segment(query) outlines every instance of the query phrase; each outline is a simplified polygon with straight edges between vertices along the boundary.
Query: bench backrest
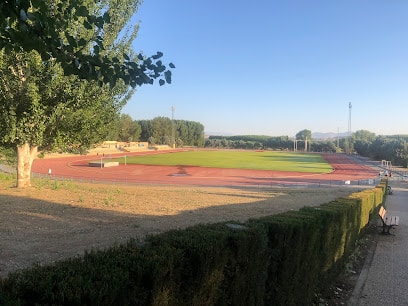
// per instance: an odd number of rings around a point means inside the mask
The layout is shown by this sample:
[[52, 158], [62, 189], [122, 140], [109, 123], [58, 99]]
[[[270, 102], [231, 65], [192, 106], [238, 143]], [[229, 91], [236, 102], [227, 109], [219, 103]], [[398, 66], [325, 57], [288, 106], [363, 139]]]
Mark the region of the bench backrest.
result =
[[386, 210], [382, 205], [379, 211], [379, 215], [383, 220], [386, 214]]

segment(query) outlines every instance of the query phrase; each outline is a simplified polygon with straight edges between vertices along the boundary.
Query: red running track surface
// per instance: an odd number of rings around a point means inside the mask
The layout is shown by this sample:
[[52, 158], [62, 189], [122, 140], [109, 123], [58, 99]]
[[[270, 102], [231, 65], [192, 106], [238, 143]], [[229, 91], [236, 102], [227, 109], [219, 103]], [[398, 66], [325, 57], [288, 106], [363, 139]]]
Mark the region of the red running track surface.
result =
[[[47, 175], [51, 168], [51, 176], [89, 181], [122, 182], [136, 184], [194, 185], [205, 186], [240, 186], [286, 184], [323, 184], [331, 182], [357, 181], [377, 178], [379, 172], [344, 154], [321, 154], [333, 168], [333, 172], [322, 174], [256, 170], [228, 169], [191, 166], [158, 166], [136, 165], [121, 165], [114, 167], [101, 168], [88, 166], [89, 161], [98, 160], [99, 156], [78, 156], [38, 159], [33, 162], [32, 172]], [[128, 153], [127, 156], [145, 154], [152, 154], [152, 151], [142, 153]], [[111, 156], [123, 156], [123, 153]]]

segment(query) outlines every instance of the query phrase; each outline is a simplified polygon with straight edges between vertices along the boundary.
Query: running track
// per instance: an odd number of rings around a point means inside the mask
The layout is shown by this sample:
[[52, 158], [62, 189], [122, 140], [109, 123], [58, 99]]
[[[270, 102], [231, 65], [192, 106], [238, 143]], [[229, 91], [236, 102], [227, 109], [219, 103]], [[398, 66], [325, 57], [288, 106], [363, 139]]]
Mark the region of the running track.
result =
[[[75, 179], [87, 181], [95, 181], [116, 182], [136, 184], [192, 185], [199, 186], [267, 186], [279, 184], [343, 184], [347, 181], [358, 181], [376, 178], [379, 172], [367, 166], [344, 154], [321, 154], [332, 166], [333, 172], [324, 174], [309, 174], [294, 172], [287, 172], [252, 170], [209, 168], [190, 166], [173, 167], [169, 166], [123, 165], [105, 168], [89, 167], [87, 162], [97, 160], [99, 156], [81, 156], [38, 159], [34, 161], [31, 172], [47, 175], [51, 169], [51, 177]], [[128, 155], [153, 154], [150, 152], [142, 153], [125, 153]], [[122, 152], [116, 156], [123, 156]]]

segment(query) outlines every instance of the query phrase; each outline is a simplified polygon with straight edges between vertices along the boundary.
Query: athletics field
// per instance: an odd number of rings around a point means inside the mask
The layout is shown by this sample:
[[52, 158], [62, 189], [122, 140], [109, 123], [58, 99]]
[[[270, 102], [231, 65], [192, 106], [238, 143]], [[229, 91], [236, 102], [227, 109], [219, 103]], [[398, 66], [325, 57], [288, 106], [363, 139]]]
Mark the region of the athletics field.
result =
[[38, 159], [34, 161], [32, 171], [37, 174], [48, 175], [58, 178], [77, 179], [88, 181], [98, 181], [137, 184], [191, 185], [204, 186], [242, 186], [288, 184], [343, 184], [349, 181], [369, 180], [377, 177], [377, 171], [362, 163], [358, 159], [342, 154], [311, 154], [284, 152], [252, 151], [217, 151], [195, 150], [190, 151], [171, 150], [167, 151], [146, 151], [135, 153], [123, 153], [113, 154], [109, 156], [113, 158], [126, 157], [126, 163], [122, 163], [116, 167], [101, 168], [88, 166], [89, 162], [97, 160], [108, 160], [108, 156], [89, 155]]

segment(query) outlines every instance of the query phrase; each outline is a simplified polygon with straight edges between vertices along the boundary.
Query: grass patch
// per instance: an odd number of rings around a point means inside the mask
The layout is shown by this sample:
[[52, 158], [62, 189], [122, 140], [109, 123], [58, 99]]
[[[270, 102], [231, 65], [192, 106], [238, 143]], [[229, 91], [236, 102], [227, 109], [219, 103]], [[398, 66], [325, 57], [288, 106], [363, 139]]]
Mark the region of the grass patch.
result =
[[[192, 166], [221, 168], [244, 169], [263, 170], [286, 171], [313, 173], [325, 173], [331, 171], [331, 166], [318, 154], [309, 154], [286, 152], [280, 152], [264, 151], [260, 152], [250, 151], [199, 151], [193, 151], [137, 156], [126, 157], [126, 164], [133, 164], [154, 165], [171, 166]], [[125, 158], [115, 159], [121, 163], [125, 163]]]

